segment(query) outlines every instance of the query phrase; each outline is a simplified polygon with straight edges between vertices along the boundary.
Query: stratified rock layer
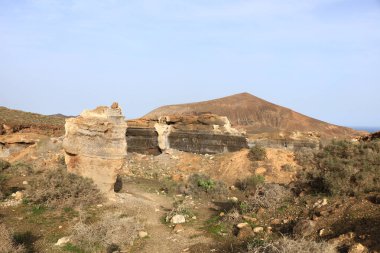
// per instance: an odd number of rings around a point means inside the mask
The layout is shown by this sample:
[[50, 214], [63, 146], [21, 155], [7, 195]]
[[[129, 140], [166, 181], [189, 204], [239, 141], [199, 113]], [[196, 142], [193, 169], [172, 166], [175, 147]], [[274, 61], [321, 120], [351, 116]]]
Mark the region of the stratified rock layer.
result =
[[125, 121], [120, 108], [115, 103], [111, 108], [103, 106], [90, 111], [86, 110], [78, 117], [72, 118], [66, 120], [65, 129], [66, 133], [64, 138], [63, 145], [65, 152], [65, 159], [67, 166], [69, 172], [77, 174], [81, 176], [91, 178], [103, 193], [112, 193], [114, 188], [118, 172], [125, 163], [127, 149], [126, 136], [125, 137], [127, 125]]
[[167, 116], [161, 117], [157, 120], [147, 119], [141, 119], [128, 121], [127, 137], [128, 147], [128, 151], [132, 152], [156, 155], [167, 149], [176, 149], [182, 151], [203, 154], [213, 154], [236, 151], [248, 147], [244, 134], [233, 128], [227, 118], [211, 114], [204, 114], [200, 115], [174, 116]]

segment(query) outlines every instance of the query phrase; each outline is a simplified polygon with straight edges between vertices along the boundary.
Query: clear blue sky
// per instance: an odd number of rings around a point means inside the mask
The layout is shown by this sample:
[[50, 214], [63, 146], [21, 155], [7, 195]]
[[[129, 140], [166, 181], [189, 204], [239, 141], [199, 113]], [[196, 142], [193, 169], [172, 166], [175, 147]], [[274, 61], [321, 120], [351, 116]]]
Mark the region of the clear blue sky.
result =
[[119, 101], [127, 118], [138, 117], [161, 105], [200, 101], [243, 92], [248, 92], [267, 100], [290, 108], [310, 116], [336, 124], [352, 126], [380, 126], [380, 0], [232, 0], [70, 0], [0, 0], [0, 104], [7, 107], [46, 114], [61, 113], [69, 115], [79, 114], [83, 109]]

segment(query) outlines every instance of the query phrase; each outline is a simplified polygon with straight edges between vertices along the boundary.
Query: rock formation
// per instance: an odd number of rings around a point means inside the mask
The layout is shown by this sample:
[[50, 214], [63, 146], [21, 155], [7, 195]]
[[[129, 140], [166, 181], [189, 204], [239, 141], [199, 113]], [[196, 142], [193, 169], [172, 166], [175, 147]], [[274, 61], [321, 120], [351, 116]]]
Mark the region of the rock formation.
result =
[[212, 114], [202, 114], [200, 115], [174, 116], [163, 116], [156, 120], [152, 119], [141, 119], [128, 121], [127, 138], [129, 152], [141, 153], [158, 155], [163, 151], [169, 149], [176, 149], [182, 151], [203, 154], [212, 154], [235, 151], [248, 147], [244, 134], [233, 128], [227, 118]]
[[65, 130], [66, 131], [63, 143], [63, 147], [65, 151], [65, 161], [67, 165], [68, 171], [86, 177], [91, 178], [101, 191], [112, 195], [118, 172], [125, 163], [127, 149], [126, 136], [126, 129], [127, 125], [121, 110], [115, 102], [111, 108], [104, 106], [99, 107], [93, 110], [84, 110], [79, 117], [66, 119]]

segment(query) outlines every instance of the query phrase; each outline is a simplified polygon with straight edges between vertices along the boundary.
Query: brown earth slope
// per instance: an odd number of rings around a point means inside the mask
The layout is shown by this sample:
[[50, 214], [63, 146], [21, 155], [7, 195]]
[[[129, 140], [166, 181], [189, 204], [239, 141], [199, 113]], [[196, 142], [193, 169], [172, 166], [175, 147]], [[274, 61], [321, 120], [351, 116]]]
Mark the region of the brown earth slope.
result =
[[65, 118], [58, 116], [49, 116], [17, 110], [9, 109], [5, 107], [0, 106], [0, 135], [3, 134], [17, 132], [30, 132], [48, 135], [51, 136], [59, 136], [64, 134], [64, 130]]
[[234, 127], [246, 130], [248, 134], [252, 134], [278, 132], [308, 132], [310, 131], [319, 133], [321, 137], [349, 137], [361, 135], [361, 133], [352, 129], [330, 124], [301, 114], [289, 109], [269, 102], [247, 93], [242, 93], [226, 97], [202, 102], [184, 104], [163, 106], [156, 109], [144, 116], [144, 118], [157, 118], [164, 115], [193, 114], [200, 114], [205, 112], [209, 112], [223, 116], [227, 116]]

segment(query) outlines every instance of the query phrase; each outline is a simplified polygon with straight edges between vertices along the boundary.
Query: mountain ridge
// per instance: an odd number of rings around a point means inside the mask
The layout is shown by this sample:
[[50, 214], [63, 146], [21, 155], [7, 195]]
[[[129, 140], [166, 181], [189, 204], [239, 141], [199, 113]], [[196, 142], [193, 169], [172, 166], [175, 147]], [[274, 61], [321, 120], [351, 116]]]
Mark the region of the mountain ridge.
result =
[[317, 132], [323, 137], [329, 138], [334, 137], [346, 137], [357, 136], [364, 133], [350, 128], [331, 124], [318, 119], [313, 118], [290, 109], [270, 102], [255, 96], [249, 93], [245, 92], [225, 97], [199, 102], [162, 106], [154, 110], [143, 116], [143, 118], [147, 118], [154, 119], [164, 115], [194, 114], [211, 113], [217, 114], [223, 116], [227, 116], [233, 125], [240, 129], [246, 130], [248, 134], [254, 134], [276, 132]]

